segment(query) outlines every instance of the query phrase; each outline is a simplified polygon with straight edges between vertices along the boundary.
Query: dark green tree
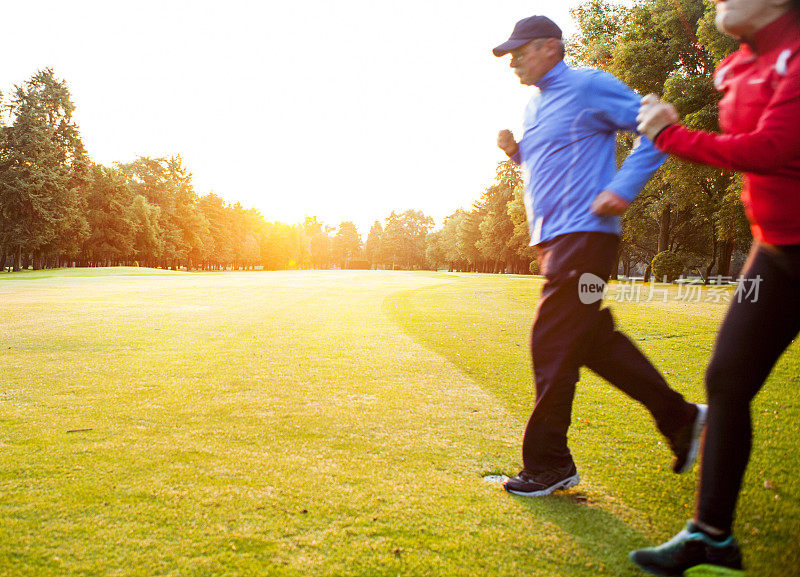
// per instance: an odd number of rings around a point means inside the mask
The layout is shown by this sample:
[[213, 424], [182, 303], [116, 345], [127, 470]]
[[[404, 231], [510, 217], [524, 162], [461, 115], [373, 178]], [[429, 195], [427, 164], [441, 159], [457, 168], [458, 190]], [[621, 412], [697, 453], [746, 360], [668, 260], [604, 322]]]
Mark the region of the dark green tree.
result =
[[24, 256], [36, 266], [41, 266], [45, 257], [60, 257], [63, 247], [75, 253], [88, 232], [80, 188], [85, 169], [85, 153], [78, 129], [72, 117], [75, 108], [65, 81], [57, 79], [50, 68], [36, 73], [30, 80], [15, 88], [8, 109], [13, 124], [3, 128], [0, 140], [0, 245], [14, 256], [14, 270], [20, 270]]
[[203, 240], [209, 238], [209, 223], [197, 205], [198, 198], [193, 187], [191, 174], [184, 166], [180, 155], [166, 158], [157, 158], [141, 157], [132, 163], [120, 165], [119, 169], [126, 174], [132, 191], [145, 197], [150, 204], [156, 205], [161, 209], [159, 226], [162, 232], [163, 249], [160, 256], [161, 265], [173, 268], [183, 265], [189, 268], [206, 258], [207, 251]]
[[132, 225], [135, 232], [134, 237], [134, 249], [139, 263], [152, 267], [156, 267], [164, 250], [164, 244], [162, 230], [160, 224], [161, 220], [161, 209], [158, 205], [150, 204], [143, 195], [136, 195], [133, 200], [130, 212]]
[[87, 200], [87, 216], [90, 234], [83, 244], [84, 263], [97, 265], [110, 266], [124, 261], [129, 262], [136, 260], [135, 242], [139, 224], [135, 220], [134, 196], [124, 176], [115, 170], [94, 163], [91, 168], [91, 183]]

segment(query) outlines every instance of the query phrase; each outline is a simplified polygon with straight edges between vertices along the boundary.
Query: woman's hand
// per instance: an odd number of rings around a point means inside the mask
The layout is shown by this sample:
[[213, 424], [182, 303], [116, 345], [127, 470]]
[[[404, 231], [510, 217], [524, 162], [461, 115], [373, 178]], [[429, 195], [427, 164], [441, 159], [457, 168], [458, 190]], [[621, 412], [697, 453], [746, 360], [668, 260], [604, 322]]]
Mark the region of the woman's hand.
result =
[[637, 117], [638, 127], [639, 132], [655, 143], [655, 139], [662, 130], [679, 121], [679, 115], [676, 109], [672, 104], [661, 101], [657, 95], [653, 94], [649, 94], [643, 97], [639, 113]]

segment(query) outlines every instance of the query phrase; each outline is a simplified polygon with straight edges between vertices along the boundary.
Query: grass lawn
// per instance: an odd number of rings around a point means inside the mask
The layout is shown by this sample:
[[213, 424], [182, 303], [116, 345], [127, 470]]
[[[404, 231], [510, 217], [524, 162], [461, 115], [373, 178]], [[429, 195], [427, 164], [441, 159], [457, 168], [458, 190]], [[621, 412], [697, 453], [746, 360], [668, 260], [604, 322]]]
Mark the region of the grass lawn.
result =
[[[531, 575], [540, 576], [641, 575], [626, 560], [627, 550], [671, 536], [691, 513], [696, 472], [680, 478], [669, 471], [669, 454], [644, 411], [588, 372], [581, 376], [570, 443], [584, 481], [571, 491], [541, 499], [516, 498], [482, 479], [485, 475], [518, 471], [520, 438], [533, 398], [526, 338], [540, 281], [529, 277], [377, 272], [167, 273], [143, 269], [0, 274], [0, 452], [0, 575]], [[793, 344], [755, 405], [756, 447], [743, 494], [737, 530], [752, 575], [796, 575], [800, 557], [800, 452], [799, 352]], [[671, 303], [614, 303], [620, 323], [667, 374], [671, 383], [693, 400], [703, 400], [701, 380], [723, 305]]]

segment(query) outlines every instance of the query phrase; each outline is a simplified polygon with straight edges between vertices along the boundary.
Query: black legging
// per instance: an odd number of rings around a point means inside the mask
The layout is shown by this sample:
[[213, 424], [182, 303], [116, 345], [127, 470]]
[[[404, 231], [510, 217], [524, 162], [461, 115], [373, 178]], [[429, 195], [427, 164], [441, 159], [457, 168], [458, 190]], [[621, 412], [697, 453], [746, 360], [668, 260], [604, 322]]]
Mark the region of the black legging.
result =
[[727, 531], [731, 530], [736, 502], [751, 450], [752, 429], [749, 404], [763, 385], [775, 363], [800, 330], [800, 244], [780, 247], [756, 243], [753, 247], [742, 275], [744, 280], [740, 285], [741, 292], [734, 296], [719, 333], [706, 375], [709, 410], [698, 499], [698, 520], [715, 528]]

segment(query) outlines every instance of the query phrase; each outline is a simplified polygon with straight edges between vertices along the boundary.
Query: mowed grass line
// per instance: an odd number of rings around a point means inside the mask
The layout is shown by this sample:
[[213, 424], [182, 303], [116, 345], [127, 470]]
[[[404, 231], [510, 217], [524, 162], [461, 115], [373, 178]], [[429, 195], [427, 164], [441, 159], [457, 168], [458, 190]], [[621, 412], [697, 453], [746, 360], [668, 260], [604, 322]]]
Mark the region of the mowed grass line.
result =
[[[692, 513], [697, 471], [680, 477], [668, 471], [670, 455], [645, 409], [585, 369], [578, 387], [569, 442], [584, 481], [581, 486], [608, 514], [647, 534], [647, 539], [582, 523], [575, 527], [575, 535], [605, 543], [619, 554], [630, 548], [661, 541], [675, 533]], [[443, 355], [500, 400], [514, 416], [518, 447], [534, 398], [527, 339], [542, 280], [528, 277], [468, 275], [458, 282], [395, 293], [386, 300], [385, 311], [418, 341]], [[797, 575], [800, 562], [800, 484], [796, 473], [800, 467], [800, 395], [800, 352], [794, 343], [783, 357], [756, 401], [752, 412], [756, 433], [753, 456], [740, 502], [737, 530], [752, 575]], [[666, 375], [671, 385], [693, 401], [704, 401], [703, 376], [726, 302], [680, 302], [673, 286], [670, 302], [631, 303], [610, 301], [620, 326]], [[533, 514], [540, 514], [538, 503], [529, 505]]]
[[6, 270], [0, 270], [0, 281], [12, 281], [57, 278], [65, 279], [110, 276], [114, 277], [127, 276], [170, 276], [190, 274], [184, 271], [175, 271], [164, 269], [158, 269], [142, 267], [94, 267], [90, 268], [67, 268], [30, 270], [26, 269], [10, 273]]
[[513, 468], [517, 453], [519, 421], [508, 407], [443, 357], [410, 339], [382, 310], [385, 298], [400, 291], [457, 282], [447, 275], [388, 273], [304, 273], [203, 274], [132, 277], [97, 276], [29, 279], [0, 284], [3, 319], [0, 331], [0, 575], [532, 575], [543, 576], [634, 575], [620, 553], [627, 542], [644, 539], [616, 513], [625, 510], [600, 492], [579, 490], [533, 503], [511, 497], [481, 479], [485, 473]]

